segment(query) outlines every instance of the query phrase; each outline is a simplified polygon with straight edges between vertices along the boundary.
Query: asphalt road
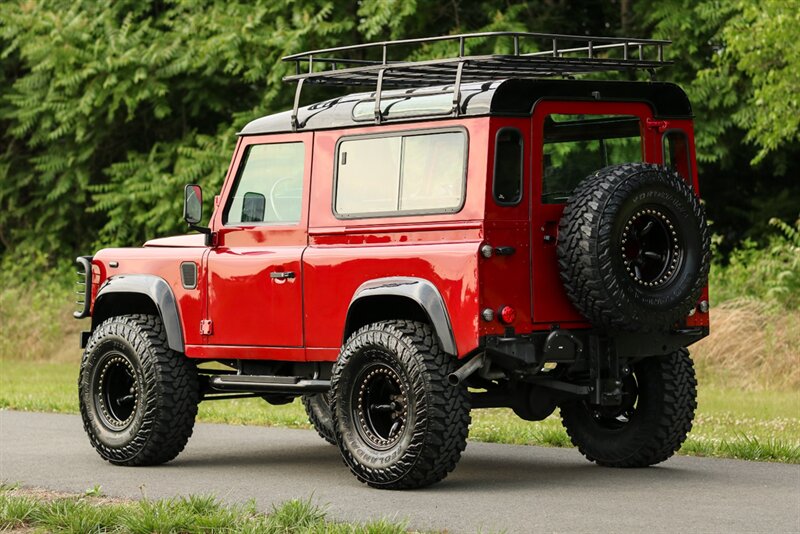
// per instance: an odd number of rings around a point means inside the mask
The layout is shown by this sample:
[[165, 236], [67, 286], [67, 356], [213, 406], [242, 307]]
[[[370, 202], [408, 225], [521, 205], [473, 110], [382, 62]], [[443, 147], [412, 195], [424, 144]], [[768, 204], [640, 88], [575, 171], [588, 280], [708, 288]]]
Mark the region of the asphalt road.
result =
[[160, 498], [193, 493], [212, 493], [228, 502], [242, 502], [253, 498], [262, 510], [292, 498], [308, 499], [325, 506], [333, 518], [362, 521], [382, 517], [408, 520], [410, 528], [443, 530], [450, 532], [701, 532], [800, 532], [800, 466], [727, 460], [677, 457], [655, 468], [628, 470], [599, 468], [585, 461], [575, 450], [476, 443], [470, 443], [458, 467], [445, 481], [428, 489], [402, 492], [373, 490], [361, 484], [347, 471], [336, 448], [325, 443], [312, 431], [206, 424], [198, 424], [186, 449], [173, 463], [151, 468], [123, 468], [104, 463], [89, 445], [78, 416], [0, 411], [0, 480], [68, 492], [82, 492], [99, 483], [107, 496]]

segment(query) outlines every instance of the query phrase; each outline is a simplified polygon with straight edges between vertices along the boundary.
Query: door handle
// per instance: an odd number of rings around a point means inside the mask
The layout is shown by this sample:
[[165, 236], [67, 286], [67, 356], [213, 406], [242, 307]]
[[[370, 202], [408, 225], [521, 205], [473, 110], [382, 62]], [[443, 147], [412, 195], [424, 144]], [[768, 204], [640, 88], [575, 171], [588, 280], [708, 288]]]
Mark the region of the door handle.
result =
[[287, 271], [285, 272], [271, 272], [270, 274], [270, 278], [273, 279], [290, 279], [295, 278], [295, 273], [292, 271]]
[[556, 243], [558, 231], [558, 221], [546, 221], [542, 228], [543, 234], [543, 240], [545, 244], [549, 245], [553, 245]]

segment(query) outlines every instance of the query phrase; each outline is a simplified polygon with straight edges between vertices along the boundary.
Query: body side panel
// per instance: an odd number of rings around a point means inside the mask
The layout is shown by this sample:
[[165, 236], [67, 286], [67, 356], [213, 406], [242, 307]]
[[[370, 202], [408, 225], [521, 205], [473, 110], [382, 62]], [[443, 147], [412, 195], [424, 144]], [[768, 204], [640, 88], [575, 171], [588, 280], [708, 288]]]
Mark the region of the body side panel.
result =
[[[99, 281], [102, 285], [110, 279], [118, 281], [108, 284], [114, 288], [127, 286], [122, 281], [122, 277], [144, 276], [162, 280], [169, 288], [175, 300], [181, 330], [183, 334], [182, 345], [189, 345], [195, 343], [202, 343], [200, 328], [205, 302], [205, 285], [199, 282], [194, 289], [183, 288], [180, 272], [180, 265], [184, 262], [192, 262], [196, 264], [198, 272], [198, 280], [204, 280], [203, 256], [208, 252], [208, 248], [184, 248], [150, 247], [142, 248], [103, 249], [94, 257], [93, 264], [99, 267], [100, 274]], [[101, 299], [96, 299], [93, 306], [97, 306]], [[111, 267], [112, 262], [116, 262], [117, 267]]]
[[[478, 345], [478, 306], [477, 253], [483, 238], [483, 220], [488, 117], [409, 124], [391, 124], [338, 131], [325, 131], [315, 133], [314, 173], [309, 220], [309, 246], [304, 255], [304, 300], [307, 355], [314, 359], [335, 359], [335, 352], [327, 350], [341, 345], [349, 304], [360, 286], [373, 280], [389, 277], [414, 277], [430, 282], [442, 296], [452, 326], [457, 355], [462, 356]], [[332, 210], [334, 176], [337, 143], [342, 136], [363, 135], [454, 127], [466, 128], [468, 148], [464, 205], [458, 212], [337, 219]]]
[[[309, 358], [316, 354], [313, 349], [337, 348], [341, 345], [348, 311], [348, 304], [353, 301], [364, 284], [389, 277], [413, 277], [430, 283], [442, 297], [445, 311], [452, 327], [456, 353], [461, 356], [477, 346], [478, 295], [477, 278], [477, 255], [481, 240], [480, 233], [476, 231], [472, 240], [466, 242], [406, 245], [310, 246], [304, 255], [305, 281], [305, 321], [309, 326], [306, 335]], [[336, 354], [323, 351], [319, 356], [326, 359]]]

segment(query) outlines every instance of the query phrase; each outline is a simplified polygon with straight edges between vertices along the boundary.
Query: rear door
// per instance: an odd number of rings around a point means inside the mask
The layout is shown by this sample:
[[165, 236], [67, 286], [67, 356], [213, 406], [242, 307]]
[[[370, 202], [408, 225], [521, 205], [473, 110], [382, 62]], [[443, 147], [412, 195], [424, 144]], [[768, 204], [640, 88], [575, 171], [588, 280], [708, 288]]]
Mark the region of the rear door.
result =
[[538, 103], [534, 111], [532, 123], [532, 244], [532, 315], [534, 323], [546, 323], [564, 326], [576, 326], [586, 320], [569, 302], [560, 279], [557, 256], [558, 223], [572, 191], [585, 177], [606, 166], [619, 163], [642, 161], [658, 161], [656, 135], [647, 127], [652, 119], [652, 110], [645, 104], [589, 102], [546, 102]]
[[244, 138], [240, 147], [235, 179], [229, 181], [223, 194], [224, 203], [218, 231], [218, 245], [211, 250], [208, 257], [208, 318], [211, 322], [207, 343], [211, 345], [277, 347], [303, 347], [302, 278], [302, 256], [307, 244], [307, 213], [313, 133]]

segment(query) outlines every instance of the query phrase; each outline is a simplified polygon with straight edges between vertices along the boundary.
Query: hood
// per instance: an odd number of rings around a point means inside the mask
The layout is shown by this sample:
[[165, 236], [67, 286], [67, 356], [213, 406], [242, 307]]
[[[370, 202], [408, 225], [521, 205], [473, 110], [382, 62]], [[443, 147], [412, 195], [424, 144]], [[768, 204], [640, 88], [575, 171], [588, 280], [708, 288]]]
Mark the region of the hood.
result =
[[205, 247], [205, 235], [197, 233], [199, 234], [192, 234], [166, 237], [149, 240], [145, 242], [144, 247]]

